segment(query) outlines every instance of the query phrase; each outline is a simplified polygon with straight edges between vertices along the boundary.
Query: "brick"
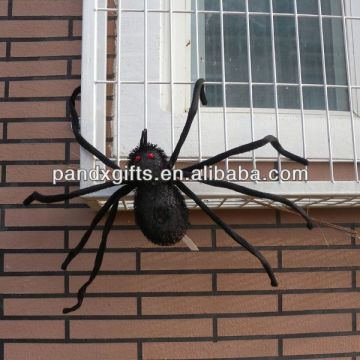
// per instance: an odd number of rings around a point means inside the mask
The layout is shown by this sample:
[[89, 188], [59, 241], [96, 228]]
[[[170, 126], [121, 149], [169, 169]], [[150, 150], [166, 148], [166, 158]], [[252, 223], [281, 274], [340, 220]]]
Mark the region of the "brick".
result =
[[46, 38], [55, 37], [62, 37], [68, 35], [68, 22], [63, 20], [50, 20], [52, 21], [44, 20], [2, 20], [0, 24], [0, 28], [1, 36], [7, 38], [35, 38], [42, 37]]
[[310, 250], [288, 251], [283, 251], [283, 266], [288, 268], [309, 267], [343, 267], [360, 266], [360, 250], [354, 249], [348, 250]]
[[3, 123], [0, 123], [0, 139], [3, 139]]
[[42, 102], [38, 101], [36, 102], [6, 102], [0, 103], [0, 108], [1, 118], [11, 119], [12, 118], [31, 118], [54, 117], [65, 117], [66, 106], [64, 101], [52, 101]]
[[[4, 299], [4, 314], [7, 316], [57, 316], [62, 314], [62, 310], [69, 301], [69, 298], [43, 298], [41, 299]], [[136, 304], [136, 298], [104, 298], [101, 297], [97, 298], [86, 298], [81, 307], [76, 313], [76, 315], [136, 315], [137, 311]]]
[[212, 319], [179, 319], [177, 320], [108, 320], [104, 321], [100, 320], [96, 321], [90, 320], [91, 321], [74, 320], [70, 321], [70, 335], [72, 339], [97, 339], [104, 338], [108, 339], [115, 338], [171, 338], [206, 337], [212, 335]]
[[208, 314], [231, 313], [246, 313], [269, 312], [277, 311], [277, 296], [269, 295], [247, 295], [243, 296], [191, 296], [169, 297], [142, 297], [142, 315], [191, 314]]
[[0, 77], [26, 77], [43, 76], [47, 76], [66, 75], [67, 71], [67, 60], [50, 60], [44, 61], [38, 60], [40, 61], [11, 61], [1, 62], [0, 71]]
[[5, 215], [5, 222], [6, 226], [84, 226], [89, 225], [94, 215], [93, 211], [89, 209], [43, 209], [27, 208], [25, 209], [7, 209]]
[[81, 73], [81, 60], [75, 59], [72, 60], [71, 74], [74, 75], [80, 75]]
[[16, 42], [12, 43], [11, 52], [11, 57], [29, 57], [52, 56], [76, 56], [81, 55], [81, 42], [77, 40], [73, 41], [60, 41], [22, 42]]
[[[334, 229], [324, 228], [323, 229], [315, 228], [311, 231], [306, 228], [295, 228], [291, 229], [281, 228], [275, 228], [271, 229], [244, 229], [238, 230], [239, 234], [251, 242], [254, 246], [302, 246], [331, 245], [351, 245], [351, 236], [343, 232]], [[238, 247], [239, 245], [222, 230], [216, 230], [216, 242], [218, 247]]]
[[76, 0], [58, 0], [49, 2], [48, 0], [32, 0], [30, 4], [27, 0], [14, 0], [13, 5], [13, 15], [16, 16], [77, 16], [81, 16], [82, 12], [82, 1]]
[[[280, 285], [277, 289], [289, 290], [292, 289], [314, 289], [351, 288], [351, 272], [302, 272], [300, 273], [277, 273], [276, 276]], [[218, 274], [217, 277], [218, 291], [238, 291], [261, 290], [274, 290], [275, 288], [271, 287], [270, 282], [266, 274]]]
[[0, 3], [0, 16], [7, 16], [8, 10], [8, 1], [6, 0], [1, 0]]
[[14, 161], [29, 160], [63, 160], [65, 155], [65, 149], [64, 144], [22, 144], [0, 144], [0, 160], [4, 161], [9, 161], [16, 160]]
[[218, 319], [218, 334], [221, 336], [238, 336], [261, 335], [299, 334], [306, 333], [325, 333], [345, 331], [352, 331], [352, 318], [351, 314], [334, 314], [318, 315], [310, 314], [312, 315], [290, 316], [279, 316], [244, 318], [246, 317], [236, 318], [230, 318]]
[[2, 204], [22, 204], [24, 199], [28, 196], [34, 191], [37, 191], [45, 195], [55, 194], [64, 192], [64, 187], [54, 187], [50, 188], [41, 187], [37, 188], [29, 187], [0, 187], [0, 197], [2, 200]]
[[8, 183], [12, 183], [21, 182], [23, 183], [30, 182], [48, 183], [52, 184], [52, 177], [53, 171], [58, 169], [64, 171], [68, 169], [75, 169], [79, 167], [76, 165], [16, 165], [8, 165], [6, 168], [6, 179]]
[[48, 294], [55, 293], [63, 293], [64, 289], [64, 280], [63, 276], [46, 276], [48, 277], [40, 276], [0, 276], [0, 292], [6, 294], [33, 294], [44, 293]]
[[275, 357], [278, 353], [278, 349], [277, 340], [236, 340], [238, 341], [198, 342], [187, 342], [143, 343], [143, 359], [175, 359], [179, 360], [194, 359], [216, 359], [233, 358], [264, 357]]
[[20, 81], [14, 81], [10, 82], [10, 97], [49, 97], [47, 96], [55, 97], [70, 96], [75, 87], [80, 86], [80, 80], [42, 80]]
[[283, 310], [286, 311], [317, 310], [347, 309], [356, 309], [360, 308], [360, 300], [358, 292], [350, 292], [348, 293], [338, 293], [316, 294], [295, 294], [283, 295]]
[[4, 232], [0, 232], [0, 248], [5, 249], [62, 249], [64, 245], [64, 235], [62, 231], [26, 231], [28, 232], [20, 231], [6, 231]]
[[[175, 292], [206, 291], [211, 291], [212, 287], [211, 280], [211, 275], [205, 274], [200, 274], [182, 275], [172, 274], [170, 275], [105, 275], [107, 276], [100, 275], [95, 279], [92, 285], [88, 288], [88, 292], [114, 293], [149, 292], [155, 293], [168, 292]], [[83, 276], [71, 276], [70, 281], [70, 292], [77, 292], [78, 288], [89, 278]]]
[[334, 170], [334, 177], [336, 181], [354, 181], [355, 177], [354, 171], [355, 172], [354, 164], [352, 163], [335, 163]]
[[[96, 213], [91, 209], [75, 209], [71, 208], [65, 209], [44, 209], [27, 208], [23, 209], [7, 209], [5, 215], [5, 222], [6, 226], [89, 226]], [[116, 224], [122, 225], [130, 223], [131, 215], [124, 212], [124, 216], [117, 216]], [[103, 219], [101, 225], [105, 220]]]
[[[356, 223], [359, 221], [360, 213], [360, 209], [356, 208], [342, 208], [340, 212], [339, 209], [334, 209], [330, 208], [322, 209], [311, 208], [309, 211], [310, 216], [327, 222], [348, 224], [349, 223]], [[282, 212], [281, 215], [281, 223], [296, 223], [303, 222], [302, 218], [288, 213]]]
[[[228, 224], [275, 224], [276, 220], [275, 215], [275, 211], [271, 210], [254, 209], [238, 210], [230, 209], [232, 210], [227, 210], [213, 210], [222, 220]], [[203, 225], [206, 224], [214, 224], [212, 220], [202, 211], [195, 211], [191, 213], [190, 222], [192, 225], [199, 224]], [[241, 230], [235, 229], [239, 234], [241, 233]]]
[[[74, 20], [73, 23], [73, 36], [82, 36], [82, 21], [80, 20]], [[108, 20], [108, 24], [107, 29], [108, 36], [113, 36], [115, 35], [116, 25], [115, 21], [111, 20]], [[109, 38], [108, 41], [111, 41]]]
[[[4, 268], [5, 272], [29, 272], [33, 271], [37, 272], [46, 271], [61, 271], [60, 267], [66, 256], [65, 254], [4, 254]], [[117, 271], [130, 270], [135, 270], [135, 254], [105, 253], [101, 269], [102, 271], [111, 270]], [[74, 261], [72, 261], [67, 270], [74, 271], [88, 271], [92, 270], [94, 264], [95, 254], [79, 254]]]
[[360, 227], [356, 227], [358, 228], [355, 228], [355, 230], [357, 233], [357, 235], [355, 237], [356, 244], [360, 244]]
[[59, 339], [63, 338], [64, 334], [64, 322], [55, 320], [50, 321], [46, 320], [39, 321], [33, 320], [1, 320], [0, 334], [0, 338], [7, 339]]
[[[141, 270], [161, 270], [192, 269], [228, 269], [251, 268], [260, 268], [261, 266], [260, 262], [250, 253], [243, 251], [238, 251], [224, 252], [218, 251], [214, 252], [203, 252], [181, 253], [168, 252], [154, 253], [141, 253]], [[277, 267], [277, 253], [265, 251], [263, 254], [268, 260], [273, 267]]]
[[336, 354], [345, 353], [360, 352], [360, 336], [352, 335], [348, 335], [346, 336], [340, 336], [322, 337], [308, 338], [284, 339], [283, 344], [283, 352], [285, 356], [299, 355], [326, 354]]
[[5, 57], [6, 55], [6, 43], [4, 42], [0, 42], [0, 57]]
[[[327, 181], [331, 179], [330, 174], [330, 170], [329, 163], [324, 162], [324, 163], [318, 162], [320, 163], [313, 163], [311, 161], [308, 167], [308, 177], [309, 181]], [[292, 165], [296, 167], [297, 164]]]
[[77, 143], [71, 143], [70, 146], [70, 159], [73, 160], [79, 160], [80, 158], [80, 145]]
[[5, 356], [6, 360], [15, 360], [19, 359], [19, 354], [26, 354], [26, 359], [47, 360], [51, 358], [53, 360], [100, 360], [112, 360], [117, 358], [121, 353], [121, 360], [132, 360], [137, 358], [137, 344], [80, 344], [29, 344], [5, 344]]
[[17, 123], [8, 123], [8, 139], [62, 139], [64, 138], [73, 139], [74, 136], [71, 130], [70, 123], [68, 122], [27, 122], [21, 123], [15, 122]]
[[82, 20], [74, 20], [73, 23], [73, 36], [82, 36]]
[[[80, 75], [81, 73], [81, 60], [77, 59], [72, 59], [71, 62], [72, 60], [71, 74], [74, 75]], [[107, 73], [109, 74], [113, 74], [114, 70], [114, 59], [109, 58], [107, 64]], [[112, 88], [111, 85], [108, 85], [107, 88], [110, 89]]]
[[[3, 98], [5, 95], [5, 84], [4, 82], [0, 82], [0, 98]], [[2, 129], [1, 131], [1, 139], [2, 137]], [[1, 126], [2, 128], [2, 123]]]
[[[163, 246], [163, 247], [155, 245], [145, 238], [141, 231], [137, 229], [138, 230], [112, 230], [109, 235], [108, 240], [108, 248], [149, 248], [168, 249], [168, 247]], [[211, 247], [211, 234], [210, 230], [196, 229], [190, 229], [187, 233], [190, 238], [195, 242], [198, 247]], [[96, 230], [95, 229], [85, 248], [97, 249], [100, 243], [102, 231]], [[83, 234], [83, 231], [78, 231], [70, 231], [69, 240], [70, 247], [74, 247], [80, 240]], [[180, 241], [173, 247], [178, 248], [183, 248], [187, 246], [184, 242]]]

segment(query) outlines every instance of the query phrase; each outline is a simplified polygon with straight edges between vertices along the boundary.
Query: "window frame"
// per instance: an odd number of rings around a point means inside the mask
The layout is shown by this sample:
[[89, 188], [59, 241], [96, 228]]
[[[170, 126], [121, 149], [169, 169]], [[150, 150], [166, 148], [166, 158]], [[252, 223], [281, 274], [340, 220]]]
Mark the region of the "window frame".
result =
[[[82, 91], [81, 126], [83, 136], [101, 151], [105, 153], [106, 147], [106, 100], [106, 83], [115, 83], [115, 87], [119, 89], [122, 83], [115, 81], [102, 81], [106, 76], [106, 45], [102, 40], [107, 32], [98, 33], [98, 25], [106, 28], [105, 24], [107, 19], [106, 0], [90, 0], [84, 4], [83, 30]], [[330, 196], [330, 194], [346, 197], [356, 197], [360, 192], [359, 181], [318, 181], [303, 183], [286, 183], [282, 182], [268, 183], [246, 183], [249, 187], [301, 199], [308, 196]], [[199, 127], [199, 123], [206, 123], [207, 114], [248, 114], [249, 109], [238, 108], [222, 109], [201, 107], [198, 126], [194, 123], [193, 127]], [[201, 197], [210, 199], [219, 198], [239, 197], [226, 190], [203, 189], [198, 191]], [[81, 148], [80, 160], [81, 168], [90, 169], [102, 164]], [[107, 198], [114, 189], [100, 192], [86, 197], [92, 204]], [[304, 110], [304, 114], [313, 122], [326, 112], [323, 111]], [[301, 115], [301, 110], [285, 111], [278, 109], [279, 115], [286, 116], [290, 119], [295, 116]], [[203, 156], [197, 153], [197, 148], [192, 142], [187, 142], [186, 146], [191, 148], [195, 155], [190, 158], [181, 160], [193, 160]], [[252, 109], [257, 115], [262, 116], [274, 113], [274, 109]], [[130, 141], [132, 147], [137, 144], [141, 129], [137, 127], [135, 137], [136, 141]], [[186, 103], [190, 104], [190, 85], [185, 92]], [[81, 181], [81, 188], [95, 184], [89, 181]], [[348, 113], [340, 114], [336, 111], [334, 117], [348, 117]], [[186, 110], [181, 113], [182, 119], [179, 123], [183, 124], [186, 114]], [[181, 47], [180, 42], [173, 42], [173, 48]], [[277, 156], [272, 156], [265, 161], [276, 161]], [[178, 107], [184, 109], [184, 97]], [[280, 139], [287, 137], [287, 133], [281, 132]], [[190, 184], [194, 189], [198, 189], [198, 183]], [[130, 202], [126, 207], [126, 198], [123, 208], [131, 208]], [[173, 131], [172, 136], [173, 143], [177, 134]], [[119, 48], [121, 41], [121, 36], [119, 36], [117, 45]], [[169, 106], [162, 102], [160, 107], [163, 112], [163, 106]], [[212, 130], [207, 128], [205, 131], [209, 134]], [[173, 16], [171, 8], [168, 16]], [[118, 21], [118, 34], [121, 28]], [[127, 154], [126, 153], [121, 156], [122, 160]], [[253, 160], [250, 155], [247, 160]], [[150, 86], [150, 81], [145, 85]], [[313, 159], [317, 161], [322, 159]]]

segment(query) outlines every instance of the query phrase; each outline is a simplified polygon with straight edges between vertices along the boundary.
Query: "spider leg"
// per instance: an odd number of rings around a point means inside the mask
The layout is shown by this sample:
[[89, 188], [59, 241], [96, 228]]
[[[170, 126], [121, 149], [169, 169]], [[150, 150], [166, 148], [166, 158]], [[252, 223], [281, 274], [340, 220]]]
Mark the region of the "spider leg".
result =
[[90, 226], [83, 236], [78, 245], [69, 252], [61, 267], [64, 271], [69, 264], [80, 252], [84, 248], [94, 229], [104, 216], [113, 203], [118, 199], [126, 195], [132, 190], [134, 189], [135, 185], [129, 184], [122, 187], [109, 197], [106, 202], [95, 216]]
[[271, 285], [275, 287], [278, 286], [278, 283], [271, 267], [271, 266], [263, 255], [253, 246], [243, 238], [234, 231], [217, 216], [205, 203], [184, 184], [180, 181], [177, 181], [176, 184], [180, 190], [186, 194], [190, 198], [195, 201], [196, 204], [219, 226], [230, 236], [238, 243], [242, 246], [252, 254], [259, 260], [266, 271], [271, 281]]
[[117, 211], [120, 195], [118, 194], [113, 204], [105, 224], [104, 229], [102, 235], [102, 239], [99, 248], [97, 252], [93, 269], [89, 278], [81, 287], [78, 291], [77, 297], [78, 301], [75, 305], [69, 308], [64, 308], [62, 313], [66, 314], [74, 311], [78, 309], [81, 305], [83, 301], [87, 288], [92, 282], [95, 278], [100, 270], [103, 259], [104, 253], [106, 249], [107, 238], [113, 224]]
[[45, 195], [39, 193], [35, 191], [24, 200], [23, 203], [25, 205], [30, 205], [34, 200], [38, 201], [42, 203], [52, 203], [66, 200], [98, 191], [104, 189], [114, 186], [116, 185], [112, 182], [108, 182], [96, 185], [86, 188], [75, 191], [68, 194]]
[[75, 105], [75, 101], [77, 97], [81, 92], [81, 88], [79, 85], [73, 92], [68, 102], [72, 127], [73, 132], [75, 137], [79, 144], [89, 152], [95, 156], [105, 164], [111, 168], [116, 169], [120, 169], [120, 167], [108, 158], [102, 153], [92, 145], [81, 135], [79, 117]]
[[199, 103], [199, 99], [201, 99], [202, 104], [205, 105], [207, 104], [204, 88], [204, 79], [198, 79], [195, 84], [191, 106], [190, 106], [187, 119], [184, 127], [177, 144], [170, 158], [169, 163], [171, 169], [175, 163], [177, 159], [181, 149], [187, 137], [191, 127], [194, 118], [198, 110]]
[[303, 158], [288, 151], [283, 148], [276, 137], [269, 135], [261, 139], [229, 150], [203, 161], [185, 168], [183, 170], [187, 171], [191, 171], [195, 169], [202, 169], [203, 167], [212, 165], [221, 161], [231, 156], [236, 155], [257, 149], [264, 146], [269, 143], [281, 154], [286, 157], [292, 160], [304, 165], [308, 165], [308, 160]]
[[308, 229], [313, 229], [314, 225], [311, 219], [304, 210], [291, 201], [283, 197], [276, 195], [268, 193], [262, 192], [252, 189], [236, 184], [224, 181], [218, 180], [200, 180], [200, 182], [211, 186], [225, 188], [248, 195], [268, 199], [282, 203], [288, 206], [297, 212], [306, 220]]

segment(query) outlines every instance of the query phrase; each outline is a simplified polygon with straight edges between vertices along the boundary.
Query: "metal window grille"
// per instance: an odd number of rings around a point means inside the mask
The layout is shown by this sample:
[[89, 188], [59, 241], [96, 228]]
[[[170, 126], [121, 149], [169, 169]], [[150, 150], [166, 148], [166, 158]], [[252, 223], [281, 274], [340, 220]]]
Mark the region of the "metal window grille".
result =
[[[139, 141], [141, 130], [145, 127], [149, 129], [150, 141], [157, 143], [170, 154], [174, 147], [184, 122], [194, 80], [202, 75], [201, 65], [203, 46], [201, 37], [201, 16], [209, 12], [220, 15], [221, 59], [221, 81], [211, 81], [206, 84], [222, 86], [222, 106], [215, 109], [201, 107], [189, 138], [179, 158], [180, 163], [198, 161], [242, 143], [250, 142], [270, 133], [278, 137], [289, 150], [308, 158], [311, 163], [308, 169], [309, 177], [308, 181], [262, 181], [245, 183], [249, 187], [285, 196], [303, 206], [360, 206], [359, 158], [360, 146], [360, 119], [358, 113], [360, 48], [356, 43], [355, 36], [360, 24], [360, 6], [355, 0], [339, 0], [341, 15], [322, 15], [322, 0], [317, 0], [319, 13], [314, 15], [297, 13], [297, 0], [293, 0], [294, 14], [275, 13], [273, 6], [275, 0], [269, 0], [269, 12], [250, 12], [249, 0], [245, 0], [245, 11], [224, 11], [225, 0], [219, 0], [219, 10], [204, 10], [200, 5], [202, 1], [176, 0], [91, 0], [84, 2], [83, 25], [82, 95], [81, 119], [82, 134], [101, 151], [123, 164], [129, 152]], [[242, 85], [246, 83], [227, 81], [226, 76], [224, 41], [224, 17], [229, 14], [246, 16], [247, 62], [249, 73], [249, 108], [240, 110], [227, 107], [227, 86], [232, 85]], [[274, 27], [274, 16], [293, 15], [296, 26], [296, 42], [300, 105], [298, 110], [281, 110], [278, 101], [278, 85], [295, 85], [277, 82]], [[302, 82], [302, 62], [299, 39], [299, 21], [301, 17], [318, 18], [320, 30], [323, 85], [310, 85], [324, 88], [325, 95], [325, 109], [321, 111], [308, 111], [304, 106], [303, 89], [309, 85]], [[327, 83], [323, 19], [341, 19], [345, 50], [345, 61], [347, 84], [337, 87], [347, 89], [349, 112], [333, 112], [329, 107], [328, 92], [334, 87]], [[255, 15], [269, 15], [271, 23], [271, 38], [273, 82], [257, 83], [252, 80], [252, 61], [250, 31], [250, 16]], [[249, 198], [230, 191], [193, 183], [191, 187], [212, 207], [258, 207], [269, 205], [269, 201]], [[223, 164], [226, 169], [240, 165], [263, 169], [275, 166], [282, 170], [295, 166], [267, 148], [229, 159]], [[274, 90], [274, 108], [260, 110], [255, 107], [253, 90], [256, 85], [270, 85]], [[81, 151], [81, 167], [88, 169], [101, 164], [84, 151]], [[109, 196], [109, 190], [85, 197], [91, 202], [100, 202]], [[122, 202], [121, 208], [132, 209], [131, 195]], [[247, 130], [236, 133], [233, 129], [239, 129], [238, 117]], [[81, 187], [91, 185], [86, 181], [82, 181]], [[266, 118], [272, 124], [267, 131]], [[317, 157], [316, 148], [321, 149], [321, 155]], [[113, 25], [113, 32], [109, 31], [109, 23]], [[187, 200], [189, 208], [196, 206]]]

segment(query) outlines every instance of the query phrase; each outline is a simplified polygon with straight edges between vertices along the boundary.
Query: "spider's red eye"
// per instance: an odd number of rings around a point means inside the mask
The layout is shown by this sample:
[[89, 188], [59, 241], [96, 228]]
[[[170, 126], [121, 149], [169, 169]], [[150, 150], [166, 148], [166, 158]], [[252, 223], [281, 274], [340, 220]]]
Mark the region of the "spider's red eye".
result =
[[140, 155], [136, 155], [134, 160], [136, 161], [140, 161], [141, 160], [141, 156]]
[[152, 153], [148, 153], [147, 156], [148, 159], [154, 159], [155, 157], [156, 156]]

